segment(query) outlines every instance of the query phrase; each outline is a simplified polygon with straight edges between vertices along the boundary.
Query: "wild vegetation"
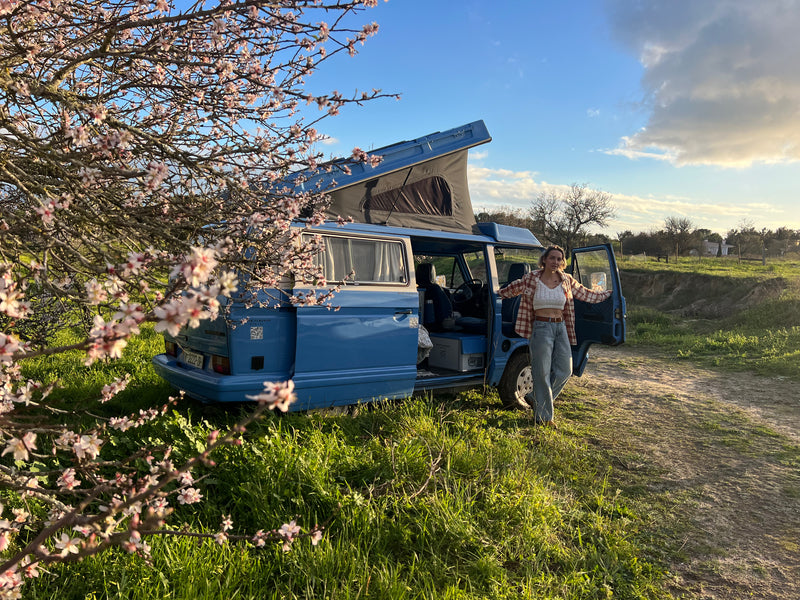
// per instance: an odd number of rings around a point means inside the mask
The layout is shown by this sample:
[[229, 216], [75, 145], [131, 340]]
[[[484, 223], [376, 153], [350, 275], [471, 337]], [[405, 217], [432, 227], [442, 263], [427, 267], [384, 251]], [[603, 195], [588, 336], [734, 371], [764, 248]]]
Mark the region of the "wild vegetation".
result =
[[[126, 598], [357, 598], [606, 598], [610, 592], [621, 598], [661, 598], [659, 569], [642, 557], [636, 538], [641, 519], [627, 507], [625, 499], [608, 481], [609, 459], [587, 447], [579, 420], [556, 433], [536, 429], [526, 415], [504, 411], [495, 395], [475, 392], [448, 399], [423, 397], [400, 402], [357, 407], [348, 414], [319, 412], [268, 416], [247, 430], [243, 445], [220, 448], [211, 456], [218, 466], [196, 472], [197, 485], [206, 499], [201, 505], [177, 506], [173, 526], [214, 533], [228, 515], [235, 525], [231, 534], [266, 529], [290, 517], [306, 530], [324, 524], [324, 538], [315, 546], [309, 538], [296, 540], [290, 547], [240, 545], [233, 541], [221, 545], [209, 539], [160, 537], [152, 540], [150, 562], [117, 550], [79, 563], [51, 567], [56, 577], [34, 580], [29, 598], [121, 597]], [[97, 364], [90, 379], [82, 378], [66, 356], [43, 359], [30, 369], [38, 376], [62, 379], [65, 409], [77, 396], [89, 402], [100, 386], [120, 368], [130, 369], [136, 379], [102, 410], [105, 416], [162, 402], [170, 390], [154, 378], [148, 360], [160, 347], [159, 335], [148, 329], [126, 351], [126, 364]], [[186, 400], [179, 403], [158, 427], [145, 427], [117, 435], [109, 442], [120, 457], [137, 446], [171, 444], [176, 461], [195, 452], [211, 431], [229, 426], [238, 418], [241, 407], [206, 406]]]
[[791, 261], [772, 261], [766, 266], [757, 263], [720, 259], [686, 259], [676, 263], [622, 261], [623, 287], [628, 297], [628, 323], [632, 333], [628, 343], [658, 347], [681, 359], [691, 359], [705, 365], [800, 378], [800, 323], [797, 316], [800, 312], [800, 263]]

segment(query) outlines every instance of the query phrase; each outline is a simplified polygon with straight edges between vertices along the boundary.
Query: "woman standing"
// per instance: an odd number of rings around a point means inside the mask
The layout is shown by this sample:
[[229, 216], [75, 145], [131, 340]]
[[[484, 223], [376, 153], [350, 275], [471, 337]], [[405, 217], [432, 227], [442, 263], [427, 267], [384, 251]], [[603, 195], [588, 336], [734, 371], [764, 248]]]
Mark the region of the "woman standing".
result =
[[514, 330], [521, 336], [529, 339], [533, 384], [533, 393], [525, 397], [534, 409], [537, 424], [556, 427], [553, 417], [553, 401], [560, 393], [572, 373], [572, 358], [571, 345], [577, 344], [575, 333], [575, 318], [573, 297], [588, 303], [598, 303], [610, 297], [613, 291], [594, 291], [585, 287], [570, 275], [563, 272], [566, 265], [564, 249], [554, 245], [547, 248], [539, 260], [539, 270], [529, 273], [505, 286], [498, 294], [504, 299], [522, 294]]

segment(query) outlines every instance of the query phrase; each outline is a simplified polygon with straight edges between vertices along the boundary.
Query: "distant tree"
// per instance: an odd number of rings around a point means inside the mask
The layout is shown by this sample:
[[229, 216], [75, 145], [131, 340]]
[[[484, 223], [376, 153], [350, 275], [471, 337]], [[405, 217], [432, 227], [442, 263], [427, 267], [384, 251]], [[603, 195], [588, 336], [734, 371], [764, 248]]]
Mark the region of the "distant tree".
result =
[[549, 242], [561, 245], [568, 254], [578, 242], [586, 238], [590, 225], [607, 226], [608, 220], [616, 216], [611, 195], [605, 192], [591, 189], [585, 184], [573, 184], [566, 190], [561, 191], [555, 190], [541, 193], [532, 203], [529, 212], [534, 224]]
[[693, 237], [692, 233], [693, 225], [690, 219], [681, 217], [670, 216], [665, 219], [664, 226], [665, 237], [669, 244], [671, 249], [675, 250], [676, 261], [682, 250], [686, 252], [692, 241]]
[[765, 235], [767, 230], [763, 229], [760, 231], [755, 228], [753, 222], [748, 220], [742, 220], [737, 228], [728, 231], [727, 236], [728, 243], [735, 245], [739, 256], [761, 256], [764, 248]]
[[625, 230], [617, 233], [617, 238], [619, 245], [620, 252], [620, 256], [624, 256], [624, 254], [627, 249], [628, 248], [624, 248], [626, 242], [635, 236], [631, 230]]

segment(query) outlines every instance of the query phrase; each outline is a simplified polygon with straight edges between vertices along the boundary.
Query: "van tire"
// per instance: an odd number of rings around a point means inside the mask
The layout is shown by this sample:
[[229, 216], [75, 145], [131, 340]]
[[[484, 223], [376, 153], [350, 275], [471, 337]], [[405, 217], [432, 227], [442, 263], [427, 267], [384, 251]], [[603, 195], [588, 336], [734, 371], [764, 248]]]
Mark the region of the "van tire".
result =
[[533, 391], [531, 366], [528, 351], [521, 351], [514, 354], [508, 362], [498, 386], [498, 392], [504, 407], [510, 409], [521, 409], [532, 408], [525, 399], [525, 394]]

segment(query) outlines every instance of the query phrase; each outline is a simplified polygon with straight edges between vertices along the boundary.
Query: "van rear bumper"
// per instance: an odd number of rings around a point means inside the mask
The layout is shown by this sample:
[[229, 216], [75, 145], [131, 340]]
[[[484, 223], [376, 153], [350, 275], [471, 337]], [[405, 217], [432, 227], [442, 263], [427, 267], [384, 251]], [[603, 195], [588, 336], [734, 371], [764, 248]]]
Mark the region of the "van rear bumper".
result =
[[273, 374], [264, 372], [252, 375], [223, 375], [178, 363], [174, 358], [165, 354], [158, 354], [152, 360], [152, 364], [157, 374], [176, 388], [184, 391], [190, 396], [202, 401], [225, 402], [251, 402], [247, 395], [255, 395], [263, 391], [265, 382], [272, 382], [285, 381], [285, 374]]

